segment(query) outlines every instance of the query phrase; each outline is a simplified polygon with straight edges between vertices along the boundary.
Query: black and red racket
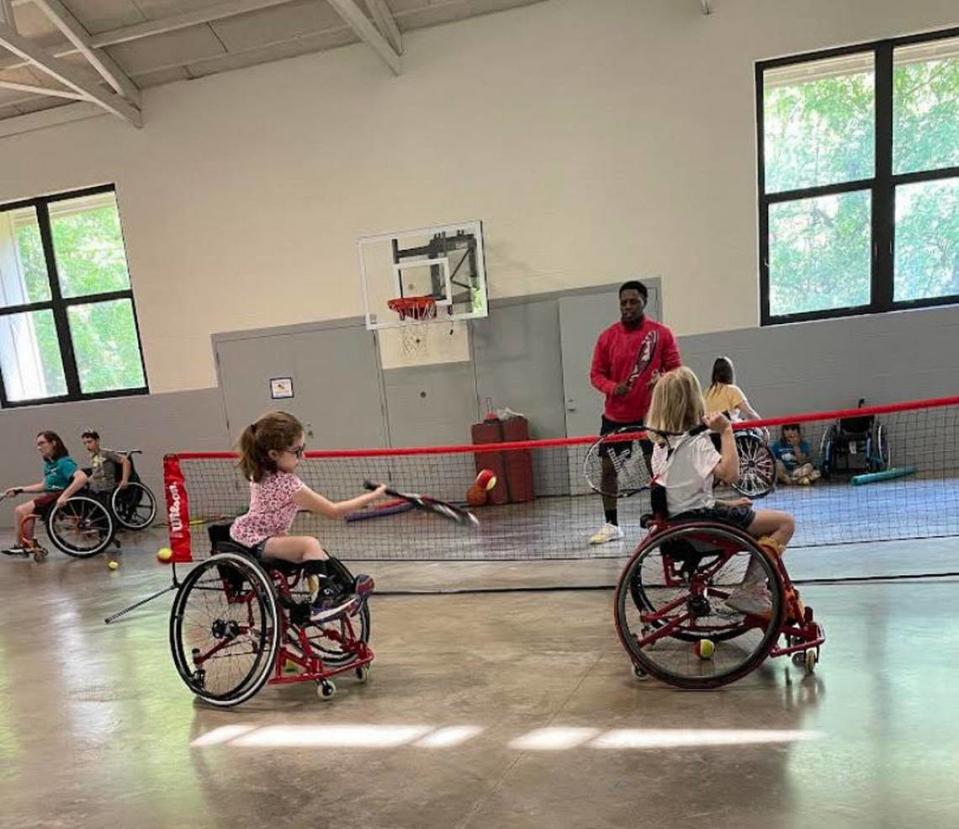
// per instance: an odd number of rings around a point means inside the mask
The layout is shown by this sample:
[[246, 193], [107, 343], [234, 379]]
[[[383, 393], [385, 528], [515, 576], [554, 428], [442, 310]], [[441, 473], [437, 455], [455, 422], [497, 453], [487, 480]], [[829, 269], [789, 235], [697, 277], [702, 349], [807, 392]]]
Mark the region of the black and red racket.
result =
[[[445, 501], [421, 494], [403, 492], [387, 487], [384, 491], [390, 496], [407, 502], [417, 509], [438, 515], [458, 525], [471, 528], [478, 528], [480, 524], [479, 520], [472, 512]], [[366, 480], [363, 485], [368, 490], [377, 490], [381, 484]]]

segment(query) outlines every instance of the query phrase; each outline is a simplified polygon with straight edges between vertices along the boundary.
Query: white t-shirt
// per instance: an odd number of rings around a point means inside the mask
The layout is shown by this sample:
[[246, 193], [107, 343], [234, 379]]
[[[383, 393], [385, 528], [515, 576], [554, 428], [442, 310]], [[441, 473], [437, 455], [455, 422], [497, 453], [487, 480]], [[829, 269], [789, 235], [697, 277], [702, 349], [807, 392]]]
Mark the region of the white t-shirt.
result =
[[671, 446], [676, 447], [669, 457], [666, 444], [657, 444], [652, 455], [652, 470], [658, 482], [666, 488], [667, 506], [670, 516], [697, 509], [710, 508], [714, 505], [713, 490], [713, 471], [721, 459], [720, 453], [715, 449], [708, 431], [691, 438], [677, 437], [668, 438]]

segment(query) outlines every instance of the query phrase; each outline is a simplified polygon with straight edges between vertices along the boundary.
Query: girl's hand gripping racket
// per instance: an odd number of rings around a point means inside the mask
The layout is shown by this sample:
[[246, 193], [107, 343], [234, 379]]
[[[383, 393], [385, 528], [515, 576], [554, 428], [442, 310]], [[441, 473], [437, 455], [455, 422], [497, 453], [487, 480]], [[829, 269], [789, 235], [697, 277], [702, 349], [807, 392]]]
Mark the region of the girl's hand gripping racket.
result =
[[[384, 493], [392, 497], [404, 500], [417, 509], [438, 515], [458, 525], [471, 528], [479, 528], [479, 519], [471, 512], [462, 508], [444, 501], [421, 494], [403, 492], [387, 487]], [[374, 491], [382, 485], [366, 479], [363, 485], [367, 490]]]

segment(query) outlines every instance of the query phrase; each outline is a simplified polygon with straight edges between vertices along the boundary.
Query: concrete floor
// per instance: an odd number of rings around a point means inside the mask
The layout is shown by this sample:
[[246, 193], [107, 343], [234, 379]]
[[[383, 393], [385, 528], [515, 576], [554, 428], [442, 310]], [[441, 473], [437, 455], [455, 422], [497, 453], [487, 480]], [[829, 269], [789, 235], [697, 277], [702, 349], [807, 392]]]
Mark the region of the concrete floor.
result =
[[[633, 680], [612, 626], [611, 595], [607, 590], [374, 597], [373, 643], [378, 655], [369, 685], [343, 679], [332, 702], [319, 702], [311, 684], [267, 688], [243, 707], [221, 712], [195, 703], [173, 669], [167, 642], [168, 596], [108, 627], [103, 617], [165, 584], [170, 574], [145, 551], [158, 547], [158, 534], [125, 549], [118, 572], [108, 572], [103, 559], [72, 561], [53, 551], [46, 564], [0, 558], [0, 826], [11, 827], [333, 826], [384, 827], [643, 827], [702, 825], [738, 827], [951, 827], [959, 825], [959, 725], [955, 717], [959, 581], [947, 579], [844, 585], [810, 585], [803, 590], [829, 635], [816, 676], [807, 677], [781, 659], [721, 692], [691, 693]], [[388, 589], [610, 583], [619, 561], [494, 565], [372, 564], [372, 571]], [[794, 553], [793, 575], [941, 570], [956, 561], [954, 545], [921, 543]]]

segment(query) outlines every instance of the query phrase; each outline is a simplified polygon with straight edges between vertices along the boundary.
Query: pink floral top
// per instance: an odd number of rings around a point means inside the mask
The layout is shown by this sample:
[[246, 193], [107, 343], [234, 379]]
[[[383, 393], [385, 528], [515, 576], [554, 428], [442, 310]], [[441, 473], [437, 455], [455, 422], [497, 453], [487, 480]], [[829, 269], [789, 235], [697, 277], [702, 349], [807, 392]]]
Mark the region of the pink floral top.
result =
[[286, 534], [292, 525], [298, 509], [293, 500], [294, 494], [305, 485], [295, 474], [285, 472], [275, 472], [266, 474], [259, 483], [250, 482], [250, 507], [248, 512], [236, 519], [231, 527], [230, 534], [234, 541], [247, 546], [253, 546], [271, 537]]

